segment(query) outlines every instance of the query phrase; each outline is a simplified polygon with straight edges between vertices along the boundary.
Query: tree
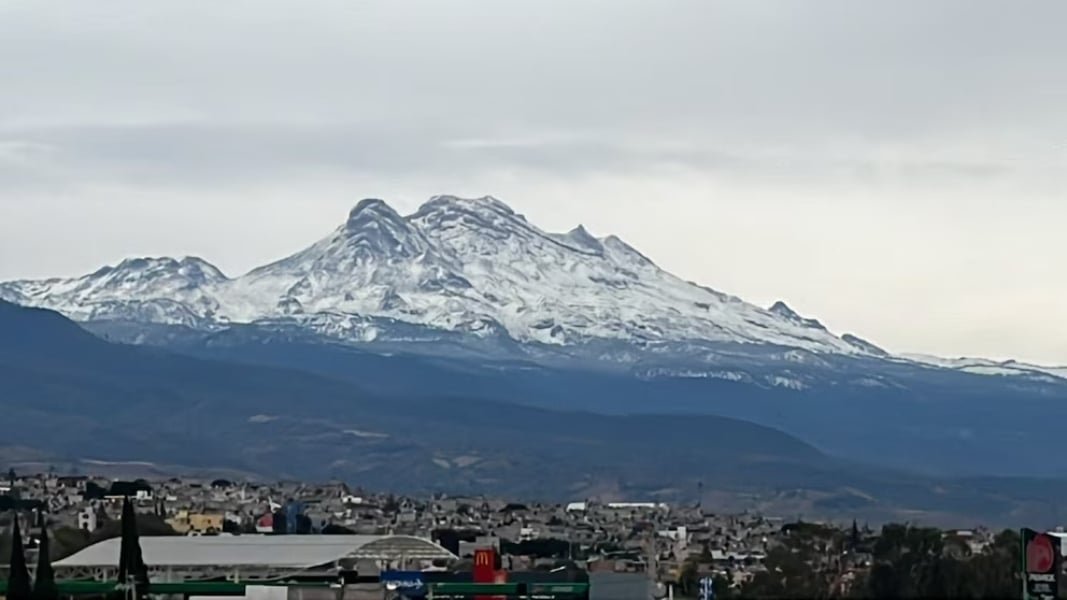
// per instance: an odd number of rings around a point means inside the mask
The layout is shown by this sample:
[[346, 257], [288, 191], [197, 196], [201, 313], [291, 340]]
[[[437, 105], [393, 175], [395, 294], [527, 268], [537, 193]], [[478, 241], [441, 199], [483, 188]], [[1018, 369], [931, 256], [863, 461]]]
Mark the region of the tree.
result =
[[[171, 526], [155, 514], [147, 513], [136, 513], [135, 518], [138, 534], [146, 536], [173, 536], [178, 535]], [[121, 521], [107, 520], [95, 531], [89, 534], [89, 545], [109, 539], [121, 537], [122, 532]]]
[[400, 509], [400, 502], [393, 494], [389, 494], [386, 498], [384, 502], [382, 507], [382, 511], [387, 514], [393, 514], [397, 513]]
[[297, 515], [296, 522], [297, 527], [295, 533], [301, 535], [306, 535], [312, 533], [313, 525], [311, 519], [303, 513]]
[[5, 563], [9, 561], [11, 557], [12, 539], [10, 534], [4, 528], [0, 528], [0, 563]]
[[281, 535], [287, 534], [287, 514], [283, 507], [274, 512], [272, 516], [272, 530], [274, 534]]
[[43, 514], [40, 521], [41, 531], [41, 537], [38, 549], [38, 560], [33, 591], [35, 600], [58, 600], [59, 595], [55, 580], [55, 576], [51, 561], [49, 538], [45, 521]]
[[51, 546], [51, 554], [53, 559], [58, 560], [74, 554], [79, 551], [90, 545], [91, 539], [91, 535], [88, 531], [74, 527], [62, 527], [54, 530], [52, 535]]
[[873, 566], [869, 575], [867, 584], [868, 592], [867, 596], [874, 599], [886, 599], [899, 597], [899, 592], [901, 585], [897, 571], [890, 563], [883, 562]]
[[814, 566], [817, 557], [813, 554], [800, 550], [784, 547], [772, 549], [769, 553], [765, 562], [768, 571], [758, 573], [750, 583], [743, 588], [744, 597], [767, 598], [824, 598], [829, 596], [829, 586], [824, 572]]
[[94, 482], [90, 481], [86, 484], [85, 490], [82, 497], [87, 500], [97, 500], [105, 498], [107, 494], [107, 490]]
[[993, 543], [980, 554], [971, 558], [968, 562], [969, 572], [968, 576], [974, 581], [975, 596], [983, 598], [1004, 598], [1017, 596], [1022, 585], [1018, 566], [1021, 562], [1019, 533], [1015, 531], [1005, 530], [994, 537]]
[[771, 549], [764, 563], [767, 571], [758, 573], [741, 591], [743, 597], [772, 598], [825, 598], [836, 592], [836, 587], [839, 577], [839, 558], [847, 538], [845, 531], [831, 526], [799, 521], [782, 526], [782, 545]]
[[11, 553], [9, 563], [7, 589], [5, 593], [8, 600], [32, 600], [32, 587], [26, 562], [20, 529], [18, 516], [16, 513], [13, 522]]
[[126, 586], [137, 599], [147, 598], [149, 579], [148, 568], [144, 561], [139, 541], [139, 534], [136, 514], [128, 497], [124, 499], [121, 522], [121, 540], [118, 573], [118, 584]]
[[688, 560], [683, 563], [678, 575], [678, 585], [680, 593], [686, 596], [694, 595], [697, 589], [698, 565], [693, 560]]
[[893, 524], [885, 526], [874, 546], [875, 563], [866, 582], [866, 596], [874, 598], [918, 598], [935, 597], [1000, 598], [1017, 597], [1021, 584], [1017, 570], [1020, 559], [1018, 534], [1008, 531], [998, 534], [991, 545], [978, 554], [956, 553], [960, 558], [948, 555], [942, 533], [938, 530]]

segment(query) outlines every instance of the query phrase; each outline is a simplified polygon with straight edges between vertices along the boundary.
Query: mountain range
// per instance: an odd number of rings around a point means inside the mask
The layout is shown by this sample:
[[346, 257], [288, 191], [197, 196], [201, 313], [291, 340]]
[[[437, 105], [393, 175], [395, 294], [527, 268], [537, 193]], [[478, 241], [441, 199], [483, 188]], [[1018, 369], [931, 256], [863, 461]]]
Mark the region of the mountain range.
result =
[[[575, 486], [617, 484], [609, 474], [626, 465], [630, 485], [641, 485], [641, 472], [724, 473], [747, 461], [773, 472], [784, 466], [828, 467], [829, 459], [815, 448], [780, 431], [741, 421], [711, 416], [697, 418], [604, 416], [577, 412], [557, 412], [440, 393], [389, 395], [339, 380], [294, 369], [247, 365], [184, 356], [152, 348], [106, 342], [54, 312], [0, 303], [0, 398], [7, 424], [1, 446], [36, 450], [64, 462], [120, 463], [128, 460], [206, 468], [227, 468], [262, 477], [349, 477], [377, 487], [425, 491], [447, 487], [465, 492], [514, 490], [526, 480], [528, 494], [550, 479], [562, 490]], [[730, 433], [715, 440], [700, 439], [706, 427]], [[583, 456], [582, 460], [564, 461], [568, 455]]]
[[419, 325], [433, 332], [459, 332], [482, 338], [504, 336], [517, 343], [551, 347], [574, 347], [602, 341], [617, 341], [638, 347], [667, 342], [762, 344], [844, 355], [878, 352], [874, 347], [832, 334], [816, 321], [802, 318], [780, 302], [768, 311], [669, 274], [617, 237], [595, 238], [580, 226], [565, 234], [545, 233], [495, 198], [463, 199], [440, 195], [404, 218], [381, 200], [362, 200], [351, 212], [346, 222], [324, 239], [288, 257], [232, 279], [199, 257], [130, 259], [79, 278], [12, 282], [0, 285], [0, 297], [11, 302], [54, 309], [80, 321], [125, 320], [213, 330], [237, 323], [294, 322], [323, 335], [354, 342], [406, 336], [408, 329], [394, 324]]
[[[1051, 382], [1067, 379], [1067, 369], [969, 359], [952, 361], [917, 355], [893, 355], [853, 334], [835, 335], [815, 319], [800, 316], [781, 300], [766, 310], [704, 286], [675, 277], [614, 235], [596, 239], [582, 225], [565, 234], [544, 232], [495, 198], [466, 199], [437, 195], [409, 216], [402, 216], [381, 200], [364, 199], [351, 211], [346, 222], [322, 240], [290, 256], [231, 279], [202, 258], [132, 258], [77, 278], [0, 283], [0, 299], [23, 305], [53, 309], [81, 322], [177, 327], [208, 333], [247, 324], [277, 329], [296, 328], [333, 340], [363, 345], [399, 343], [419, 353], [434, 353], [441, 343], [494, 358], [527, 358], [540, 362], [586, 360], [599, 369], [614, 366], [638, 371], [650, 362], [675, 365], [645, 372], [748, 381], [756, 384], [802, 389], [812, 384], [790, 367], [823, 358], [870, 359]], [[756, 355], [760, 364], [779, 366], [761, 379], [734, 364], [746, 355]], [[859, 385], [884, 385], [874, 372]]]
[[0, 283], [0, 300], [58, 311], [106, 340], [156, 347], [201, 359], [301, 371], [391, 397], [448, 397], [610, 417], [690, 415], [728, 417], [779, 429], [837, 458], [940, 476], [1067, 476], [1067, 458], [1034, 441], [1047, 437], [1047, 424], [1067, 419], [1067, 369], [1018, 363], [893, 354], [855, 334], [836, 335], [815, 319], [797, 314], [783, 301], [764, 309], [730, 295], [671, 275], [616, 236], [596, 237], [580, 226], [567, 233], [544, 232], [495, 198], [466, 199], [438, 195], [405, 217], [380, 200], [362, 200], [337, 229], [311, 247], [233, 278], [201, 258], [133, 258], [77, 278]]
[[[718, 511], [753, 509], [772, 514], [913, 521], [964, 526], [978, 522], [1007, 525], [1018, 519], [1051, 526], [1067, 515], [1067, 504], [1046, 502], [1046, 496], [1063, 497], [1067, 482], [1020, 478], [935, 478], [841, 460], [781, 431], [740, 420], [708, 415], [609, 415], [528, 407], [433, 389], [434, 380], [424, 381], [421, 393], [389, 393], [303, 370], [196, 358], [149, 347], [107, 342], [51, 311], [0, 303], [0, 408], [6, 425], [0, 447], [0, 465], [21, 470], [36, 468], [116, 474], [221, 474], [233, 478], [307, 480], [337, 478], [375, 489], [409, 492], [485, 493], [552, 501], [580, 498], [705, 502]], [[366, 373], [389, 365], [358, 353], [346, 359]]]

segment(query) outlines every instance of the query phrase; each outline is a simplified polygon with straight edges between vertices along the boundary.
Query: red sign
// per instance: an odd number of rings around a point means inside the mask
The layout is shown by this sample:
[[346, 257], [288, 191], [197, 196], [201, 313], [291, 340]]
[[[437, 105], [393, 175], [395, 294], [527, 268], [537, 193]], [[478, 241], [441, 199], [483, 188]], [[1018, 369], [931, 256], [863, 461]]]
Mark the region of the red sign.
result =
[[474, 554], [473, 583], [495, 583], [496, 564], [496, 555], [495, 550], [491, 548], [485, 549], [477, 549]]
[[[474, 559], [474, 566], [472, 575], [473, 583], [482, 583], [486, 584], [501, 583], [507, 583], [507, 575], [506, 571], [496, 569], [496, 554], [495, 549], [491, 548], [475, 550]], [[505, 598], [494, 596], [477, 596], [474, 600], [506, 600]]]
[[1047, 573], [1052, 570], [1055, 564], [1055, 558], [1056, 554], [1052, 539], [1047, 535], [1041, 534], [1036, 536], [1027, 544], [1026, 553], [1026, 558], [1027, 572], [1032, 573]]

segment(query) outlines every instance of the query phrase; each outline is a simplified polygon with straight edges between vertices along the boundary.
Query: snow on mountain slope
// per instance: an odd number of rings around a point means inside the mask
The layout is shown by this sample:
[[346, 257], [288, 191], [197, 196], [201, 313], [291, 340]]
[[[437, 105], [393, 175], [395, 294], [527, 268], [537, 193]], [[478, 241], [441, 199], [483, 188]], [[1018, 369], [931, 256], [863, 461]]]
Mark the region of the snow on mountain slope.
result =
[[590, 338], [617, 338], [647, 341], [670, 340], [694, 340], [782, 344], [820, 351], [851, 352], [852, 348], [830, 334], [790, 322], [737, 299], [685, 282], [656, 267], [653, 263], [616, 238], [598, 240], [580, 228], [562, 236], [545, 233], [493, 197], [472, 200], [436, 196], [408, 219], [445, 254], [455, 257], [472, 286], [487, 302], [488, 314], [518, 340], [565, 344]]
[[[465, 308], [454, 299], [471, 287], [448, 260], [438, 254], [424, 235], [381, 200], [364, 200], [352, 211], [346, 223], [325, 239], [289, 257], [257, 269], [218, 290], [219, 297], [228, 309], [227, 316], [234, 321], [247, 322], [269, 316], [332, 312], [350, 314], [408, 317], [402, 320], [434, 324], [450, 328], [455, 324], [447, 317]], [[437, 295], [434, 302], [426, 302], [428, 295]]]
[[802, 317], [786, 304], [782, 301], [778, 301], [770, 307], [769, 312], [776, 314], [788, 320], [806, 328], [826, 330], [825, 326], [817, 320]]
[[890, 355], [887, 351], [864, 339], [852, 334], [846, 333], [840, 337], [844, 341], [855, 347], [862, 352], [870, 355], [882, 357], [889, 357]]
[[200, 258], [186, 257], [181, 259], [165, 258], [135, 258], [125, 260], [115, 266], [106, 266], [93, 273], [74, 279], [51, 279], [40, 281], [20, 281], [0, 284], [0, 299], [26, 305], [55, 309], [76, 320], [120, 319], [191, 326], [207, 326], [219, 317], [219, 305], [213, 290], [229, 281], [218, 269]]
[[595, 238], [581, 226], [565, 234], [545, 233], [497, 199], [436, 196], [405, 218], [381, 200], [363, 200], [352, 210], [346, 222], [327, 237], [300, 252], [231, 280], [201, 259], [133, 259], [77, 279], [0, 283], [0, 299], [57, 310], [79, 320], [119, 319], [207, 328], [236, 323], [288, 320], [313, 328], [329, 322], [329, 333], [349, 332], [353, 342], [374, 339], [370, 318], [482, 335], [505, 333], [516, 341], [563, 345], [596, 340], [619, 340], [645, 345], [660, 342], [718, 342], [778, 345], [823, 353], [872, 354], [866, 347], [835, 336], [817, 321], [802, 318], [783, 304], [766, 310], [733, 297], [674, 277], [617, 237]]
[[1067, 367], [1052, 367], [1029, 364], [1013, 360], [999, 361], [988, 359], [963, 357], [952, 359], [920, 354], [903, 354], [900, 358], [925, 365], [971, 373], [985, 375], [1014, 376], [1027, 376], [1033, 378], [1045, 379], [1049, 376], [1061, 379], [1067, 380]]

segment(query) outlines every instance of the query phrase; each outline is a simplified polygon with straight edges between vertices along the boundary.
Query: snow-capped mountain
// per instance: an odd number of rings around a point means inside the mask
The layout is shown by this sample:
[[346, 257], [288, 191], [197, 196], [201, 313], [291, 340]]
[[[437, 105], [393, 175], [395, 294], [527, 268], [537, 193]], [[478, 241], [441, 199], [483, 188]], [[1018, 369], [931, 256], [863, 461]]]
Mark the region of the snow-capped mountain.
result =
[[[704, 342], [778, 345], [821, 353], [870, 354], [869, 348], [836, 337], [817, 321], [801, 318], [782, 302], [767, 310], [671, 275], [617, 237], [595, 238], [581, 226], [565, 234], [546, 233], [495, 198], [464, 199], [437, 195], [409, 216], [402, 216], [381, 200], [363, 200], [352, 210], [346, 222], [321, 241], [286, 258], [232, 279], [198, 258], [132, 259], [78, 278], [11, 282], [0, 285], [0, 297], [20, 304], [50, 308], [82, 321], [123, 320], [210, 329], [235, 324], [289, 319], [311, 324], [326, 320], [375, 318], [449, 331], [486, 335], [504, 333], [515, 341], [567, 346], [601, 339], [651, 344], [658, 342]], [[352, 331], [354, 341], [369, 339], [367, 330]]]
[[[491, 350], [519, 348], [524, 356], [577, 356], [620, 364], [640, 364], [644, 376], [710, 377], [805, 389], [823, 374], [851, 369], [826, 362], [833, 357], [880, 361], [981, 374], [1067, 379], [1067, 370], [979, 360], [949, 361], [927, 357], [897, 357], [851, 333], [838, 337], [817, 320], [801, 316], [781, 301], [766, 309], [674, 276], [615, 236], [595, 237], [581, 225], [566, 233], [546, 233], [494, 197], [466, 199], [436, 195], [411, 214], [403, 217], [381, 199], [359, 201], [344, 223], [320, 241], [292, 255], [232, 279], [201, 258], [134, 258], [78, 278], [0, 283], [0, 300], [52, 309], [128, 341], [144, 342], [142, 327], [180, 326], [183, 331], [220, 332], [245, 323], [266, 331], [299, 332], [354, 344], [483, 340]], [[833, 380], [889, 385], [876, 377], [834, 376]]]
[[118, 319], [202, 327], [210, 327], [220, 312], [215, 290], [229, 281], [218, 269], [200, 258], [186, 257], [179, 260], [171, 258], [134, 258], [125, 260], [115, 266], [107, 266], [80, 278], [13, 282], [0, 285], [0, 299], [25, 305], [55, 309], [73, 319], [83, 321]]
[[799, 314], [782, 301], [765, 308], [673, 276], [615, 236], [596, 237], [580, 226], [566, 233], [544, 232], [498, 200], [438, 196], [405, 217], [380, 200], [362, 200], [336, 229], [311, 246], [240, 276], [228, 277], [200, 258], [134, 258], [78, 278], [0, 283], [0, 300], [58, 310], [107, 340], [156, 346], [176, 354], [315, 373], [400, 397], [465, 397], [597, 414], [714, 414], [780, 428], [840, 456], [908, 469], [917, 465], [947, 473], [1015, 473], [1022, 464], [1036, 477], [1067, 474], [1067, 461], [1035, 460], [1031, 445], [1017, 443], [1040, 434], [1042, 424], [1067, 418], [1067, 369], [973, 359], [952, 360], [891, 354], [858, 336], [833, 334], [822, 322]]

